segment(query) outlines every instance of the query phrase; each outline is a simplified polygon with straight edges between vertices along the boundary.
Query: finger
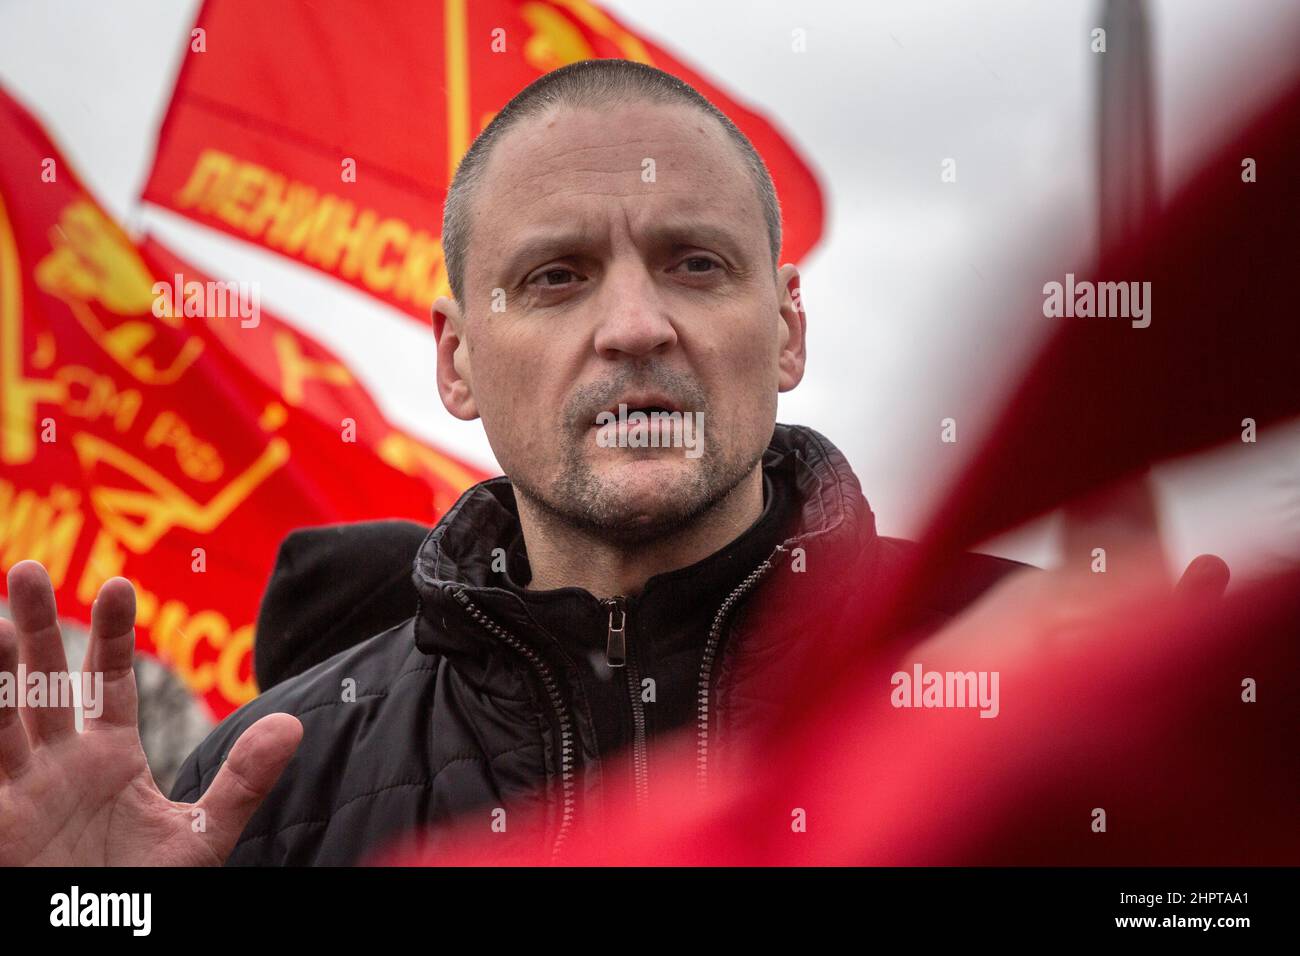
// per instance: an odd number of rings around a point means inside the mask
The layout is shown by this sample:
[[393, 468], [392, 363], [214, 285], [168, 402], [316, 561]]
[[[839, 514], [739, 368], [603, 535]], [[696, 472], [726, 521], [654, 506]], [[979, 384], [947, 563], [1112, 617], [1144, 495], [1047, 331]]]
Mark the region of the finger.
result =
[[[1121, 482], [1096, 491], [1069, 504], [1064, 510], [1062, 526], [1062, 550], [1066, 568], [1091, 570], [1093, 582], [1107, 585], [1154, 570], [1168, 582], [1168, 574], [1164, 572], [1162, 539], [1154, 493], [1148, 475], [1144, 472]], [[1096, 575], [1096, 570], [1105, 567], [1106, 575]]]
[[26, 726], [32, 747], [75, 733], [75, 721], [70, 694], [59, 692], [68, 689], [65, 682], [68, 669], [57, 616], [57, 608], [51, 583], [44, 567], [33, 559], [16, 563], [8, 574], [10, 606], [16, 632], [20, 662], [25, 666], [28, 677], [42, 674], [46, 689], [38, 706], [26, 706], [35, 697], [27, 693], [28, 688], [19, 688], [20, 716]]
[[[14, 701], [0, 700], [0, 778], [14, 778], [20, 773], [30, 757], [30, 749], [26, 733], [20, 720], [16, 697]], [[17, 639], [14, 626], [9, 620], [0, 619], [0, 675], [10, 675], [16, 695], [20, 691], [17, 681], [18, 661]]]
[[265, 716], [256, 722], [239, 737], [213, 782], [196, 805], [203, 810], [212, 847], [224, 862], [253, 813], [266, 797], [297, 749], [303, 733], [302, 724], [289, 714], [277, 713]]
[[83, 671], [92, 677], [93, 684], [102, 682], [102, 686], [95, 689], [99, 696], [99, 701], [84, 700], [83, 705], [87, 710], [87, 729], [110, 725], [136, 726], [138, 703], [133, 663], [135, 640], [134, 624], [136, 612], [135, 591], [128, 580], [115, 576], [103, 584], [92, 608], [92, 625]]
[[1218, 555], [1204, 554], [1195, 558], [1188, 566], [1177, 584], [1175, 592], [1180, 600], [1217, 600], [1223, 596], [1230, 578], [1230, 568]]

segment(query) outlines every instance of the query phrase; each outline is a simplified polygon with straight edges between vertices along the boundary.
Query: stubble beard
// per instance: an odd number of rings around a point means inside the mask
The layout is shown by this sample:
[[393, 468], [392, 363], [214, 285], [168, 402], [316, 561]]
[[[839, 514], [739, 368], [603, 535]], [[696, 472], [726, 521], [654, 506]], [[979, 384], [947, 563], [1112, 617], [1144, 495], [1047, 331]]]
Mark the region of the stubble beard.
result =
[[[578, 532], [622, 547], [644, 545], [673, 535], [694, 524], [731, 495], [761, 462], [763, 451], [747, 459], [739, 456], [723, 458], [705, 451], [687, 477], [659, 496], [654, 511], [648, 511], [645, 496], [617, 478], [600, 478], [591, 467], [580, 442], [568, 442], [565, 449], [560, 474], [545, 493], [512, 478], [516, 490], [543, 511]], [[609, 449], [613, 453], [627, 453], [626, 449]]]
[[[560, 419], [566, 424], [560, 436], [560, 472], [544, 489], [511, 475], [516, 492], [544, 513], [581, 534], [622, 547], [639, 546], [672, 536], [700, 520], [737, 490], [761, 462], [765, 446], [751, 454], [740, 448], [719, 454], [718, 442], [703, 443], [702, 452], [682, 477], [656, 494], [653, 504], [631, 482], [596, 474], [589, 457], [591, 434], [598, 410], [610, 408], [625, 391], [649, 384], [666, 391], [683, 409], [683, 414], [699, 413], [703, 422], [715, 422], [704, 389], [690, 376], [653, 358], [622, 364], [610, 378], [574, 391]], [[637, 449], [612, 447], [598, 449], [597, 455], [640, 455]], [[704, 442], [703, 432], [697, 433], [697, 440]], [[672, 451], [685, 456], [683, 448]]]

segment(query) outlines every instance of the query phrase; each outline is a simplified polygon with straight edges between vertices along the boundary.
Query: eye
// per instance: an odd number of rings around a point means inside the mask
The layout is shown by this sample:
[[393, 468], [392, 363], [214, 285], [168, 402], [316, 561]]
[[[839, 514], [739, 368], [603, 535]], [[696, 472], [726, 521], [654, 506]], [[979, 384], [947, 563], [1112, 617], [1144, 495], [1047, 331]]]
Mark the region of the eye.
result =
[[569, 284], [574, 280], [580, 280], [579, 276], [572, 270], [564, 267], [551, 267], [534, 274], [529, 280], [529, 284], [536, 284], [545, 287], [557, 287]]
[[711, 257], [697, 255], [688, 257], [680, 262], [674, 269], [685, 267], [684, 271], [695, 274], [704, 274], [722, 267], [720, 263]]

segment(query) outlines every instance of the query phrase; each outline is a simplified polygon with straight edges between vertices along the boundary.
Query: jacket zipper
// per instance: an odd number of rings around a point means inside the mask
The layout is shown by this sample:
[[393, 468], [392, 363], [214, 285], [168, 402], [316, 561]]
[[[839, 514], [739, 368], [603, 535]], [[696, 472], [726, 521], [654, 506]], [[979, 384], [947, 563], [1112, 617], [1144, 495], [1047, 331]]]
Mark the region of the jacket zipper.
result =
[[557, 716], [560, 732], [561, 789], [563, 798], [561, 820], [551, 852], [552, 863], [557, 859], [571, 826], [576, 808], [575, 777], [573, 758], [573, 734], [569, 715], [557, 682], [550, 668], [533, 649], [498, 625], [483, 613], [465, 594], [463, 590], [456, 590], [455, 597], [475, 621], [526, 659], [536, 672], [546, 691]]
[[[458, 590], [454, 595], [475, 621], [526, 659], [535, 670], [548, 695], [560, 726], [562, 807], [561, 821], [551, 852], [552, 862], [557, 859], [572, 824], [576, 807], [573, 758], [573, 735], [570, 718], [558, 685], [550, 668], [535, 651], [487, 617], [462, 591]], [[611, 611], [607, 639], [607, 661], [612, 668], [630, 664], [628, 673], [634, 725], [634, 774], [636, 799], [640, 808], [648, 797], [648, 754], [644, 705], [640, 698], [640, 680], [635, 658], [627, 654], [625, 598], [620, 597], [602, 602]], [[778, 556], [787, 549], [779, 544], [764, 562], [756, 568], [729, 594], [715, 614], [705, 646], [698, 686], [697, 707], [697, 784], [702, 791], [706, 786], [709, 739], [709, 698], [712, 670], [721, 639], [723, 622], [729, 610], [771, 570]]]
[[607, 664], [612, 668], [627, 667], [627, 682], [632, 709], [634, 733], [633, 738], [633, 757], [634, 791], [638, 809], [644, 808], [649, 798], [648, 771], [648, 751], [645, 708], [641, 696], [641, 680], [635, 652], [629, 653], [626, 638], [626, 599], [621, 595], [601, 602], [610, 611], [607, 638]]
[[730, 609], [770, 571], [779, 555], [786, 551], [785, 544], [777, 545], [765, 561], [752, 571], [726, 598], [715, 614], [705, 646], [697, 692], [697, 787], [701, 793], [706, 789], [709, 751], [709, 696], [713, 668], [721, 640], [723, 624]]

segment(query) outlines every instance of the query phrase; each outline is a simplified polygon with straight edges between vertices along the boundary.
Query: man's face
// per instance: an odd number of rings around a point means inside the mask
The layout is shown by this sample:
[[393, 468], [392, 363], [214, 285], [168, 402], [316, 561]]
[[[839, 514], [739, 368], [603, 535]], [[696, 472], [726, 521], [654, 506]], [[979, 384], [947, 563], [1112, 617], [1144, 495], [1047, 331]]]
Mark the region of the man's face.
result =
[[[684, 106], [633, 103], [600, 111], [564, 107], [517, 125], [496, 144], [475, 190], [462, 310], [445, 298], [434, 306], [439, 336], [439, 385], [445, 405], [460, 418], [481, 417], [495, 455], [518, 492], [574, 525], [614, 540], [633, 542], [653, 539], [697, 517], [751, 476], [774, 430], [777, 393], [797, 385], [803, 369], [803, 318], [791, 300], [799, 291], [795, 267], [774, 270], [758, 192], [736, 148], [712, 118]], [[601, 412], [619, 413], [620, 403], [632, 410], [679, 412], [702, 425], [695, 449], [610, 444], [620, 432], [597, 427]], [[658, 443], [669, 446], [673, 435], [664, 427]]]

